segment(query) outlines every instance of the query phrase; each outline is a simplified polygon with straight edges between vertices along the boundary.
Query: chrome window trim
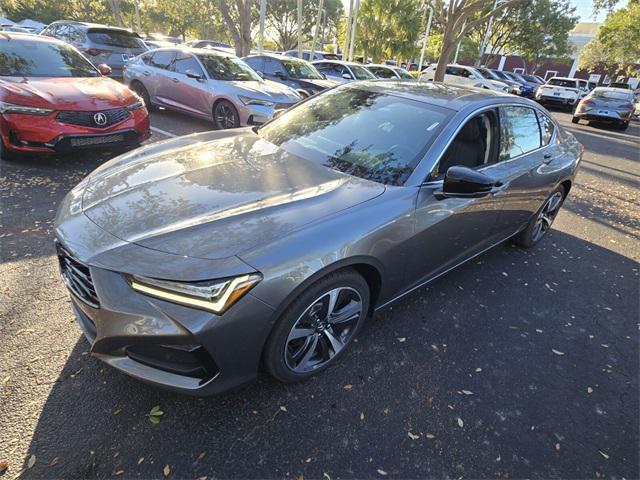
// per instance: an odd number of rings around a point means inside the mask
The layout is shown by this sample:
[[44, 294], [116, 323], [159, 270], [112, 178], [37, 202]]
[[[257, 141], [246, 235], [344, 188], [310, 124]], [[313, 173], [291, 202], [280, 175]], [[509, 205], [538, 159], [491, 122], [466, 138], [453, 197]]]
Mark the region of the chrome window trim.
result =
[[548, 144], [506, 160], [499, 161], [490, 165], [485, 165], [482, 169], [495, 165], [512, 161], [552, 146], [557, 138], [558, 129], [558, 125], [555, 120], [536, 105], [531, 105], [524, 103], [516, 103], [506, 102], [489, 105], [486, 105], [475, 110], [465, 117], [455, 130], [431, 167], [428, 174], [421, 184], [424, 185], [436, 184], [440, 183], [444, 179], [436, 180], [428, 180], [443, 156], [464, 125], [473, 117], [483, 112], [508, 106], [523, 107], [529, 108], [535, 111], [545, 115], [551, 120], [555, 128], [552, 136]]

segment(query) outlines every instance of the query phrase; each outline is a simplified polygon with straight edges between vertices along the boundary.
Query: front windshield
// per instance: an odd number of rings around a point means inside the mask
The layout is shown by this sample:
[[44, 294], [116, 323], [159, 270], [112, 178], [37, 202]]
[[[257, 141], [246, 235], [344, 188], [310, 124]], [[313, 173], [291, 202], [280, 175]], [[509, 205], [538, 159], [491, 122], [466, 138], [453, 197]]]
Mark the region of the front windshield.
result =
[[498, 77], [503, 80], [509, 80], [509, 78], [503, 73], [505, 72], [499, 71], [493, 71], [494, 74]]
[[101, 75], [90, 62], [72, 47], [66, 44], [41, 41], [32, 41], [16, 39], [0, 40], [0, 76], [47, 77], [96, 77]]
[[198, 53], [197, 56], [204, 66], [210, 77], [216, 80], [231, 81], [262, 81], [262, 79], [243, 61], [236, 57], [204, 53]]
[[575, 80], [565, 79], [556, 78], [552, 78], [546, 83], [549, 85], [554, 86], [558, 86], [570, 88], [577, 88], [577, 84]]
[[414, 77], [406, 70], [402, 68], [396, 67], [393, 68], [393, 70], [401, 77], [399, 78], [409, 79], [413, 79]]
[[349, 65], [349, 67], [355, 76], [357, 80], [365, 80], [376, 79], [375, 75], [373, 75], [370, 71], [363, 67], [356, 65]]
[[298, 60], [291, 60], [287, 59], [282, 61], [282, 63], [291, 77], [298, 79], [323, 79], [322, 75], [310, 64], [304, 61]]
[[540, 83], [538, 79], [535, 77], [531, 75], [522, 75], [525, 80], [529, 82], [536, 83]]
[[328, 91], [294, 107], [258, 130], [260, 137], [290, 153], [316, 163], [351, 175], [385, 184], [399, 185], [404, 183], [418, 163], [424, 153], [450, 118], [452, 112], [447, 109], [381, 92], [363, 90], [353, 86]]
[[477, 70], [479, 71], [484, 78], [489, 79], [495, 80], [499, 78], [499, 77], [489, 70], [484, 68], [478, 68]]

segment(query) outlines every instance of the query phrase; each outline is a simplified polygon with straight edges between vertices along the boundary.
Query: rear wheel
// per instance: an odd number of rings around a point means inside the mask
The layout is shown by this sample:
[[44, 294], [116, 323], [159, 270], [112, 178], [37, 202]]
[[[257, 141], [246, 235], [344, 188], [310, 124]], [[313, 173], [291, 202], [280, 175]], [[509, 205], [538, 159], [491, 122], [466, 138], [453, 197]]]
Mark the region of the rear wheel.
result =
[[152, 106], [149, 93], [142, 83], [138, 81], [131, 82], [131, 88], [138, 96], [142, 98], [145, 105], [148, 111], [151, 111], [153, 107]]
[[240, 126], [240, 122], [239, 115], [234, 105], [230, 102], [226, 100], [219, 100], [215, 105], [213, 111], [213, 117], [215, 128], [219, 130], [223, 129], [236, 128]]
[[563, 203], [566, 193], [565, 189], [561, 184], [550, 195], [537, 213], [530, 221], [526, 228], [513, 238], [514, 243], [522, 247], [527, 248], [531, 247], [540, 241], [546, 234], [549, 230], [559, 211]]
[[359, 331], [368, 313], [370, 301], [370, 291], [367, 283], [361, 275], [350, 269], [345, 269], [330, 274], [312, 285], [300, 295], [283, 314], [275, 325], [265, 348], [264, 359], [267, 369], [276, 379], [286, 382], [293, 382], [307, 379], [333, 364]]

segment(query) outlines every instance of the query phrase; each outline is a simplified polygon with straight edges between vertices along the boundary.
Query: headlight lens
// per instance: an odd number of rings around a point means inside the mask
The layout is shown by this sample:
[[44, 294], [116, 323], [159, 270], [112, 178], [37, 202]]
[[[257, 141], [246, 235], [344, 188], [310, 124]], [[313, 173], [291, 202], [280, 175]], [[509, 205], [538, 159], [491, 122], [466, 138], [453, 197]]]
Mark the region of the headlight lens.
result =
[[51, 109], [32, 107], [14, 104], [3, 102], [0, 101], [0, 113], [28, 114], [31, 115], [47, 115], [54, 111]]
[[131, 111], [139, 109], [143, 107], [144, 106], [144, 102], [141, 100], [137, 100], [137, 101], [127, 106], [127, 110]]
[[135, 275], [126, 276], [128, 282], [133, 289], [141, 293], [170, 302], [205, 310], [220, 314], [227, 310], [254, 287], [262, 278], [261, 274], [255, 273], [236, 277], [209, 281], [188, 283], [154, 279]]
[[253, 105], [267, 106], [272, 106], [276, 103], [273, 102], [257, 99], [245, 96], [239, 95], [239, 99], [246, 105]]

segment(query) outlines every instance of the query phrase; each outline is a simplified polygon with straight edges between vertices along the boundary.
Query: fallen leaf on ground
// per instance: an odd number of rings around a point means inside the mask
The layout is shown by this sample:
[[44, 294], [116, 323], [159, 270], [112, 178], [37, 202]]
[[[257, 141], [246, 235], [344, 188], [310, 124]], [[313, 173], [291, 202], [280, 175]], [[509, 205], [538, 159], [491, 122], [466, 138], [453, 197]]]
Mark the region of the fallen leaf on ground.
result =
[[412, 440], [417, 440], [419, 437], [419, 435], [414, 434], [410, 431], [409, 430], [408, 435]]
[[157, 405], [153, 407], [152, 408], [147, 416], [148, 416], [149, 420], [152, 424], [156, 424], [160, 423], [160, 417], [164, 415], [164, 412], [161, 410], [159, 405]]
[[204, 452], [202, 452], [198, 455], [197, 460], [198, 461], [202, 460], [205, 457], [206, 453]]
[[124, 472], [124, 470], [120, 469], [118, 470], [117, 470], [113, 473], [116, 473], [114, 474], [118, 476], [123, 474]]
[[555, 349], [552, 349], [552, 352], [555, 354], [560, 356], [565, 355], [564, 352], [559, 351]]
[[35, 465], [36, 461], [36, 457], [35, 455], [31, 455], [27, 463], [27, 469], [29, 469], [33, 467]]
[[362, 412], [360, 412], [360, 419], [361, 421], [364, 420], [364, 413]]
[[287, 410], [285, 406], [281, 406], [279, 407], [281, 411], [286, 412], [287, 412]]
[[475, 372], [481, 372], [482, 370], [482, 368], [477, 368], [476, 367]]
[[165, 477], [168, 477], [171, 472], [171, 469], [169, 465], [167, 463], [163, 469], [163, 473]]
[[386, 476], [387, 474], [387, 472], [381, 469], [377, 469], [377, 473], [383, 476]]
[[343, 389], [350, 391], [353, 387], [353, 385], [349, 384], [345, 385], [344, 384]]
[[397, 337], [397, 340], [401, 343], [405, 342], [406, 341], [406, 337]]
[[598, 452], [606, 459], [609, 459], [609, 455], [608, 455], [601, 451]]
[[587, 387], [587, 393], [590, 394], [594, 391], [593, 390], [592, 387]]
[[56, 457], [50, 462], [49, 466], [54, 466], [60, 463], [60, 461], [59, 457]]
[[140, 457], [137, 463], [139, 465], [144, 461], [144, 457]]
[[560, 449], [560, 444], [558, 443], [555, 444], [555, 448], [558, 452]]
[[458, 426], [461, 428], [465, 427], [464, 426], [464, 423], [462, 419], [459, 416], [457, 419]]
[[473, 392], [468, 390], [462, 390], [462, 394], [463, 393], [466, 395], [473, 395]]
[[5, 461], [0, 461], [0, 474], [1, 474], [8, 470], [9, 466], [7, 462]]
[[434, 439], [435, 437], [436, 436], [430, 433], [425, 434], [425, 436], [427, 439]]

